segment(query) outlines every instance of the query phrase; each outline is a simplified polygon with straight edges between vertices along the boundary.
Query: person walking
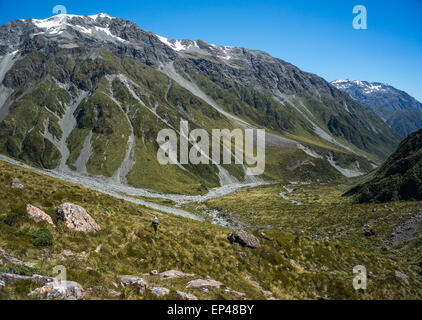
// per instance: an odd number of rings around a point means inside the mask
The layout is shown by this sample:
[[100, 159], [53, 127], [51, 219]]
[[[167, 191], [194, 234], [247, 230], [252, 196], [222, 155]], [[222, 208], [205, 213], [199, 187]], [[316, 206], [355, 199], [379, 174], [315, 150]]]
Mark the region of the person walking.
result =
[[158, 230], [158, 226], [160, 225], [160, 223], [157, 217], [154, 217], [154, 219], [152, 223], [152, 226], [155, 232], [156, 234]]

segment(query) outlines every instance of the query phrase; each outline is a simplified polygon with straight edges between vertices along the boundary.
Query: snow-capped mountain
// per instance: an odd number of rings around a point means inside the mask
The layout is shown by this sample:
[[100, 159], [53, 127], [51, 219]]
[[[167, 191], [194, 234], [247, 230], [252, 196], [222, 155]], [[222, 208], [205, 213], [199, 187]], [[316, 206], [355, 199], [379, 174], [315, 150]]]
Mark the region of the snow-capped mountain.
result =
[[[287, 175], [294, 179], [298, 177], [329, 180], [337, 177], [359, 175], [372, 169], [372, 162], [385, 158], [399, 143], [401, 137], [364, 106], [316, 75], [304, 72], [291, 64], [258, 50], [216, 45], [200, 40], [180, 40], [167, 38], [142, 29], [134, 23], [102, 13], [88, 16], [61, 14], [44, 20], [32, 19], [12, 21], [0, 27], [0, 152], [40, 167], [107, 177], [116, 183], [149, 188], [165, 192], [202, 192], [216, 186], [254, 180], [245, 176], [245, 168], [241, 166], [192, 165], [160, 166], [156, 161], [157, 133], [164, 128], [178, 128], [181, 119], [188, 119], [194, 128], [266, 128], [273, 133], [267, 134], [266, 145], [275, 151], [266, 157], [279, 157], [271, 163], [279, 163], [286, 150], [295, 149], [297, 153], [288, 155], [283, 165], [268, 167], [267, 176], [277, 177]], [[321, 165], [312, 166], [294, 166], [302, 157], [310, 157]]]
[[337, 88], [345, 92], [371, 109], [387, 123], [391, 127], [401, 134], [405, 136], [414, 131], [422, 128], [422, 104], [405, 92], [385, 83], [361, 81], [357, 80], [336, 80], [330, 83]]

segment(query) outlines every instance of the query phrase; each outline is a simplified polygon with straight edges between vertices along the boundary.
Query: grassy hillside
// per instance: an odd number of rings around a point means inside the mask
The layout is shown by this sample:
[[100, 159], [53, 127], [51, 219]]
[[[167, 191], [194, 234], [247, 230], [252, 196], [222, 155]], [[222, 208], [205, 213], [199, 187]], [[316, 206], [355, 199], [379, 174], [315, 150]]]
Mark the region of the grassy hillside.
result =
[[[396, 256], [392, 259], [378, 249], [378, 240], [367, 239], [360, 246], [358, 241], [365, 240], [360, 233], [351, 232], [356, 241], [345, 241], [340, 237], [316, 240], [307, 234], [313, 229], [323, 231], [338, 225], [350, 226], [355, 223], [385, 217], [383, 209], [372, 215], [367, 205], [352, 207], [347, 204], [335, 204], [340, 188], [328, 185], [324, 187], [302, 186], [296, 199], [309, 203], [304, 207], [291, 206], [279, 197], [280, 186], [274, 185], [248, 190], [203, 204], [207, 208], [218, 208], [240, 213], [238, 218], [254, 210], [253, 218], [243, 219], [251, 225], [249, 230], [260, 239], [262, 246], [257, 249], [249, 249], [230, 244], [226, 238], [231, 229], [165, 214], [158, 216], [162, 224], [158, 235], [154, 235], [150, 226], [154, 213], [148, 209], [95, 192], [74, 184], [67, 183], [0, 161], [0, 247], [13, 256], [27, 262], [34, 262], [36, 270], [26, 268], [25, 273], [38, 273], [51, 274], [53, 266], [64, 265], [67, 269], [69, 280], [77, 281], [85, 288], [87, 299], [153, 299], [150, 291], [141, 296], [129, 289], [115, 288], [111, 282], [119, 283], [118, 275], [129, 274], [142, 276], [153, 285], [165, 286], [173, 291], [165, 298], [177, 298], [174, 289], [192, 293], [202, 299], [239, 299], [238, 295], [224, 291], [226, 287], [245, 293], [247, 298], [264, 299], [263, 292], [252, 285], [248, 278], [257, 281], [263, 289], [270, 291], [275, 298], [286, 299], [315, 299], [319, 296], [331, 299], [420, 299], [422, 293], [415, 269], [409, 262]], [[69, 201], [83, 206], [103, 229], [97, 233], [84, 234], [69, 230], [59, 221], [55, 211], [58, 205]], [[169, 269], [175, 269], [220, 281], [224, 284], [223, 288], [204, 292], [184, 288], [189, 279], [163, 280], [144, 274], [156, 269], [161, 272]], [[365, 265], [372, 274], [366, 291], [355, 291], [352, 286], [353, 267], [359, 264]], [[27, 203], [33, 204], [52, 216], [57, 228], [35, 223], [26, 216], [25, 207]], [[9, 285], [0, 290], [0, 299], [23, 299], [35, 284], [26, 283], [15, 286]], [[53, 245], [44, 247], [34, 245], [34, 233], [41, 228], [48, 228], [53, 236]], [[11, 189], [10, 184], [15, 176], [26, 186], [23, 191]], [[394, 275], [395, 269], [409, 275], [409, 286]], [[414, 212], [415, 205], [398, 205], [395, 210]], [[1, 265], [2, 270], [9, 270], [11, 265]], [[119, 297], [114, 297], [111, 290], [119, 291]]]
[[368, 181], [355, 187], [346, 193], [346, 195], [353, 195], [355, 201], [363, 203], [368, 202], [381, 202], [405, 200], [422, 200], [422, 129], [411, 134], [401, 143], [397, 149], [377, 171], [373, 177]]

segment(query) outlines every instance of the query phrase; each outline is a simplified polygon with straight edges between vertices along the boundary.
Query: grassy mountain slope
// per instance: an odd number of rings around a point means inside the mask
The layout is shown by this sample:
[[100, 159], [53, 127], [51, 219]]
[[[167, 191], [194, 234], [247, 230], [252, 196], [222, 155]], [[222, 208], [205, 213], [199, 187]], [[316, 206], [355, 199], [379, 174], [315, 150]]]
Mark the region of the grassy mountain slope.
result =
[[340, 143], [360, 152], [367, 152], [382, 159], [387, 157], [400, 141], [401, 137], [372, 112], [318, 76], [304, 72], [290, 64], [259, 51], [233, 48], [236, 53], [229, 63], [214, 59], [205, 55], [192, 53], [176, 60], [175, 67], [188, 79], [193, 81], [206, 93], [220, 104], [226, 110], [261, 126], [265, 126], [282, 134], [299, 132], [299, 136], [313, 136], [314, 140], [324, 140], [327, 144], [327, 138], [323, 138], [315, 131], [314, 124]]
[[391, 113], [391, 115], [387, 116], [386, 120], [387, 124], [391, 126], [395, 130], [404, 136], [406, 136], [411, 133], [416, 131], [422, 127], [422, 110], [398, 110]]
[[[142, 276], [152, 284], [173, 289], [167, 298], [178, 298], [174, 290], [181, 290], [195, 294], [201, 299], [240, 299], [235, 294], [226, 292], [224, 286], [245, 293], [247, 298], [264, 299], [263, 293], [250, 283], [248, 278], [257, 281], [263, 289], [271, 291], [274, 297], [284, 299], [315, 299], [319, 296], [335, 299], [419, 299], [421, 291], [414, 268], [400, 260], [389, 260], [385, 254], [377, 250], [371, 250], [371, 241], [358, 246], [354, 243], [344, 243], [341, 238], [328, 240], [315, 240], [300, 231], [301, 225], [311, 223], [307, 212], [301, 211], [293, 215], [280, 212], [292, 228], [281, 228], [267, 220], [263, 223], [274, 226], [253, 231], [263, 244], [259, 249], [247, 249], [231, 244], [225, 239], [230, 229], [169, 215], [161, 215], [161, 231], [155, 236], [150, 226], [154, 213], [149, 210], [90, 190], [76, 185], [63, 182], [4, 162], [0, 162], [1, 193], [0, 246], [10, 254], [24, 261], [34, 263], [38, 273], [50, 274], [54, 265], [64, 265], [67, 269], [68, 279], [79, 282], [86, 290], [87, 299], [115, 299], [110, 290], [119, 291], [119, 299], [155, 299], [148, 290], [143, 296], [129, 289], [115, 288], [111, 282], [119, 283], [118, 275], [129, 274]], [[67, 200], [85, 207], [103, 229], [97, 233], [84, 234], [69, 230], [57, 220], [56, 207]], [[144, 274], [154, 270], [161, 272], [169, 269], [175, 269], [196, 274], [200, 278], [210, 277], [223, 283], [224, 287], [206, 293], [196, 290], [189, 290], [184, 287], [189, 279], [163, 280]], [[281, 208], [287, 205], [270, 186], [238, 194], [242, 207], [248, 201], [248, 210], [255, 209], [257, 225], [264, 212], [255, 207], [265, 204], [274, 209], [273, 204], [279, 203]], [[316, 221], [315, 228], [320, 222], [327, 228], [331, 219], [350, 224], [363, 219], [369, 219], [368, 206], [359, 208], [359, 218], [353, 218], [352, 211], [344, 218], [335, 211], [329, 210]], [[27, 218], [24, 207], [28, 202], [37, 206], [52, 216], [57, 228], [35, 223]], [[352, 286], [353, 275], [352, 268], [358, 264], [365, 265], [373, 275], [368, 279], [368, 290], [355, 291]], [[8, 285], [0, 291], [0, 298], [5, 299], [26, 298], [28, 292], [37, 285], [24, 283], [16, 286]], [[33, 233], [41, 227], [48, 228], [53, 235], [54, 243], [52, 247], [37, 247], [32, 244]], [[16, 176], [25, 186], [24, 191], [14, 190], [9, 187], [10, 182]], [[409, 286], [393, 274], [396, 269], [409, 275]], [[10, 265], [2, 265], [3, 270], [11, 269]], [[356, 233], [356, 239], [364, 239]], [[246, 253], [246, 258], [241, 256], [240, 252]], [[26, 273], [36, 272], [30, 268]], [[375, 216], [384, 216], [382, 211]], [[236, 209], [232, 202], [231, 208]], [[5, 219], [11, 216], [15, 219]]]
[[156, 157], [158, 146], [156, 139], [158, 132], [165, 128], [178, 129], [181, 118], [190, 122], [190, 129], [203, 128], [209, 132], [213, 129], [244, 127], [264, 128], [268, 133], [266, 156], [268, 164], [264, 177], [279, 181], [308, 179], [328, 182], [366, 173], [372, 170], [372, 164], [386, 158], [399, 142], [399, 137], [381, 120], [358, 103], [317, 76], [303, 71], [288, 63], [257, 50], [217, 46], [201, 41], [183, 40], [181, 48], [176, 48], [168, 41], [125, 20], [104, 15], [96, 16], [59, 15], [41, 22], [37, 20], [17, 20], [0, 27], [0, 47], [7, 55], [0, 56], [0, 62], [6, 72], [0, 84], [3, 104], [0, 115], [0, 152], [40, 167], [65, 171], [69, 169], [85, 174], [105, 177], [107, 181], [169, 193], [198, 194], [228, 182], [246, 181], [244, 169], [241, 165], [225, 165], [228, 174], [221, 167], [214, 165], [160, 166]]
[[[124, 159], [131, 126], [135, 137], [134, 164], [127, 177], [130, 184], [137, 187], [155, 188], [164, 192], [201, 193], [208, 189], [219, 185], [218, 171], [214, 165], [186, 166], [187, 171], [175, 166], [160, 166], [155, 158], [158, 146], [155, 140], [160, 130], [169, 127], [178, 130], [181, 118], [190, 121], [190, 129], [203, 128], [210, 132], [212, 128], [234, 128], [230, 122], [206, 103], [175, 83], [159, 72], [128, 57], [117, 56], [108, 51], [97, 52], [98, 57], [94, 59], [86, 59], [81, 51], [69, 56], [67, 51], [63, 50], [50, 55], [48, 59], [40, 53], [34, 53], [37, 59], [27, 56], [13, 67], [10, 73], [15, 75], [15, 93], [16, 101], [11, 107], [8, 115], [0, 125], [0, 139], [2, 139], [2, 151], [14, 157], [45, 168], [55, 168], [60, 161], [61, 156], [55, 145], [41, 134], [44, 130], [43, 123], [48, 119], [50, 133], [57, 140], [61, 140], [61, 129], [58, 122], [65, 109], [77, 100], [78, 93], [85, 92], [87, 97], [80, 102], [73, 115], [76, 119], [76, 126], [67, 138], [66, 143], [70, 153], [66, 163], [73, 170], [88, 135], [92, 132], [90, 158], [85, 159], [87, 172], [91, 174], [112, 177]], [[39, 76], [34, 74], [19, 74], [21, 68], [32, 70], [44, 69], [40, 84], [33, 85], [32, 79]], [[66, 85], [69, 93], [59, 87], [49, 75], [51, 69], [55, 70], [54, 76]], [[243, 180], [242, 168], [228, 165], [229, 172]], [[106, 77], [117, 75], [130, 80], [132, 93], [118, 78], [112, 79]], [[67, 61], [64, 69], [59, 65], [63, 59]]]
[[411, 134], [404, 140], [401, 143], [397, 149], [378, 170], [370, 180], [362, 184], [355, 187], [346, 193], [348, 195], [353, 195], [357, 202], [381, 202], [405, 200], [422, 200], [422, 129]]

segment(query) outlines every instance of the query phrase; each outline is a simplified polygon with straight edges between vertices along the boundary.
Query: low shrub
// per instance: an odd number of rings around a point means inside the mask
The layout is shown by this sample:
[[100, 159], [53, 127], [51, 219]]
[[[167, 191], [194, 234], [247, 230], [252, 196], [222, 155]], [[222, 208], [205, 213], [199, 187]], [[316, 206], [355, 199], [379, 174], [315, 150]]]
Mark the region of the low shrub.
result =
[[42, 228], [34, 232], [33, 237], [33, 243], [35, 246], [39, 246], [44, 247], [53, 246], [53, 237], [51, 233], [48, 229]]

